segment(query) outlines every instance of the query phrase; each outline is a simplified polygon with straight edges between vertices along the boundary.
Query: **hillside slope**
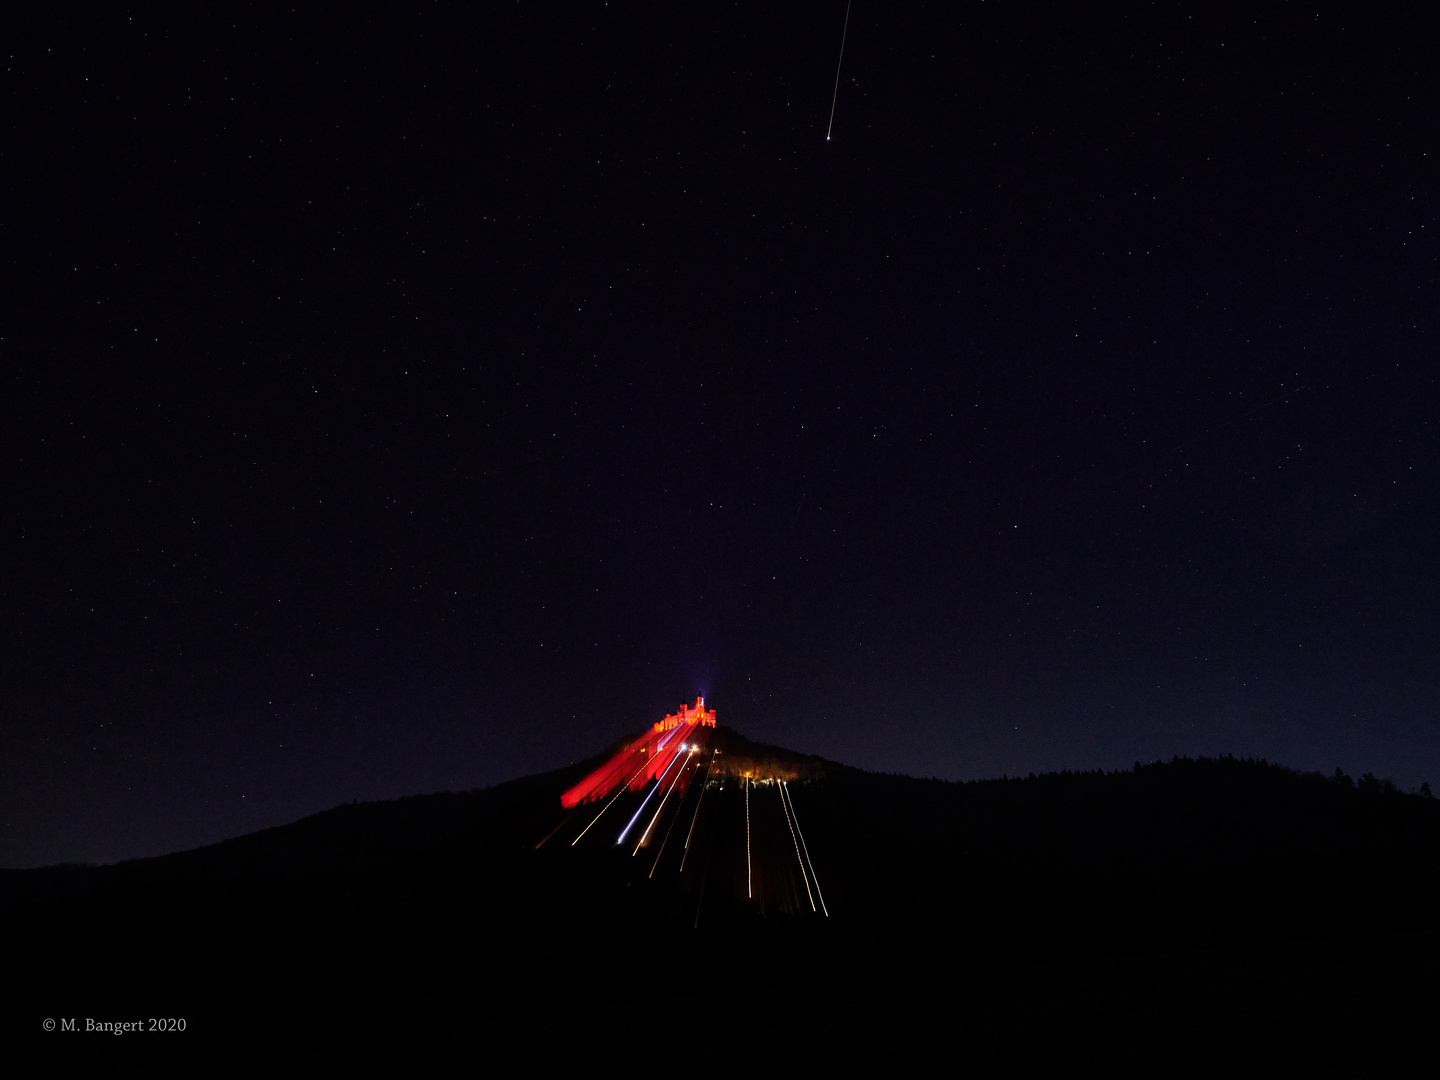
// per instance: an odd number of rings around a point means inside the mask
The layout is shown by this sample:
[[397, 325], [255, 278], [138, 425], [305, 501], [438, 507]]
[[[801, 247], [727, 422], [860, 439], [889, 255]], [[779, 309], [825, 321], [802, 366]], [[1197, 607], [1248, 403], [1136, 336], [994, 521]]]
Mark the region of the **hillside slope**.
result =
[[750, 999], [777, 1007], [779, 990], [756, 972], [784, 971], [785, 995], [800, 989], [813, 1001], [932, 1000], [1001, 984], [1013, 972], [1047, 964], [1152, 963], [1142, 958], [1209, 950], [1253, 957], [1351, 939], [1419, 941], [1417, 956], [1433, 956], [1430, 926], [1440, 864], [1440, 807], [1431, 799], [1353, 785], [1246, 760], [1179, 760], [1122, 773], [1065, 774], [961, 784], [873, 774], [725, 736], [729, 752], [811, 777], [782, 786], [718, 773], [658, 821], [645, 849], [615, 844], [614, 835], [645, 793], [626, 793], [577, 844], [570, 842], [597, 803], [566, 816], [557, 795], [593, 762], [473, 792], [340, 807], [297, 823], [187, 853], [108, 866], [0, 872], [0, 918], [25, 932], [12, 938], [13, 993], [72, 1015], [176, 1014], [212, 1034], [269, 1015], [268, 1039], [300, 1038], [297, 1015], [361, 1033], [382, 1018], [507, 1016], [608, 1015], [653, 997], [656, 976], [676, 961], [707, 994], [744, 986]]

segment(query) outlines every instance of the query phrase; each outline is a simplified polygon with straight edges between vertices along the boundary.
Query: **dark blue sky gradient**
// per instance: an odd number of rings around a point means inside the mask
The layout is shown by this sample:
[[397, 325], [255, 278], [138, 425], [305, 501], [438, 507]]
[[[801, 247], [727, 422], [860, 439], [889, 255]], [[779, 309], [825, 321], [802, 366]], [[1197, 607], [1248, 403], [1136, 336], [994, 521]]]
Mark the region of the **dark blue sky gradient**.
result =
[[1308, 768], [1440, 781], [1437, 453], [1436, 26], [1427, 6], [1289, 8], [971, 4], [854, 7], [832, 141], [823, 140], [844, 3], [804, 5], [416, 6], [380, 15], [256, 8], [45, 13], [15, 34], [5, 77], [3, 425], [6, 489], [0, 526], [0, 866], [152, 855], [287, 821], [339, 802], [488, 784], [584, 758], [704, 690], [722, 721], [753, 737], [874, 769], [959, 779], [1227, 752]]

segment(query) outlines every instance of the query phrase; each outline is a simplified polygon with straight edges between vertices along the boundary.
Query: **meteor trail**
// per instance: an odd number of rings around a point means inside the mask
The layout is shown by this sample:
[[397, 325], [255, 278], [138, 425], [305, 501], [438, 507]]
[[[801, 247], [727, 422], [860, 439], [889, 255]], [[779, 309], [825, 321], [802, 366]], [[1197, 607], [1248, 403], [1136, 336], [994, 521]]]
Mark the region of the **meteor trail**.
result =
[[841, 67], [843, 63], [843, 54], [845, 41], [848, 30], [848, 20], [850, 12], [851, 0], [847, 0], [846, 14], [842, 31], [842, 39], [837, 67], [834, 90], [832, 94], [832, 109], [827, 130], [826, 140], [830, 141], [836, 104]]

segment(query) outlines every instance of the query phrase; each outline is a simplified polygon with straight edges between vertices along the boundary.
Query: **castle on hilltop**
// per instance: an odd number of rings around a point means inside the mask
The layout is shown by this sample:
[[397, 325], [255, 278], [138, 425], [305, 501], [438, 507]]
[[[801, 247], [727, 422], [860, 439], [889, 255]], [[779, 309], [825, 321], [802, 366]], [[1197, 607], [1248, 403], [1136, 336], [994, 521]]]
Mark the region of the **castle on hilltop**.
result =
[[682, 705], [678, 712], [665, 716], [663, 720], [654, 724], [654, 731], [659, 732], [667, 731], [685, 724], [697, 724], [710, 727], [716, 727], [716, 712], [713, 708], [707, 711], [704, 706], [704, 695], [698, 696], [694, 706]]

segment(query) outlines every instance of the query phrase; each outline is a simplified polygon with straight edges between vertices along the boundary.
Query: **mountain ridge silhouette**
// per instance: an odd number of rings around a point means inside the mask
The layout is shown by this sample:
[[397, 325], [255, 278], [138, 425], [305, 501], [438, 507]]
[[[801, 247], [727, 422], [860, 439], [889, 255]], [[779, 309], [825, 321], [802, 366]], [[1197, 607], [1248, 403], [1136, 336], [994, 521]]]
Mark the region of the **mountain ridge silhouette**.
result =
[[[784, 986], [844, 1010], [861, 999], [899, 1014], [1014, 979], [1017, 971], [1072, 965], [1186, 965], [1198, 956], [1235, 955], [1242, 967], [1280, 950], [1292, 965], [1347, 941], [1414, 943], [1416, 964], [1432, 965], [1431, 908], [1440, 879], [1440, 805], [1433, 799], [1230, 757], [960, 783], [867, 772], [719, 732], [725, 752], [804, 767], [812, 778], [788, 785], [829, 914], [794, 903], [748, 901], [717, 869], [694, 871], [643, 876], [649, 864], [604, 839], [571, 847], [557, 795], [604, 756], [485, 789], [343, 805], [299, 821], [195, 850], [99, 867], [56, 867], [0, 872], [0, 918], [26, 932], [13, 951], [17, 993], [101, 1011], [139, 997], [151, 1013], [168, 1005], [212, 1033], [272, 1010], [289, 1018], [270, 1034], [273, 1047], [314, 1034], [295, 1015], [325, 1016], [323, 1027], [359, 1037], [382, 1018], [492, 1016], [610, 1015], [654, 992], [656, 949], [702, 960], [704, 993], [723, 1001], [736, 988], [780, 1011], [780, 988], [756, 989], [756, 970], [782, 970]], [[782, 796], [775, 785], [755, 789], [745, 811], [768, 805], [776, 823]], [[738, 842], [741, 817], [719, 815], [714, 829]], [[790, 841], [777, 823], [770, 849], [783, 857]], [[742, 797], [733, 777], [711, 805]]]

